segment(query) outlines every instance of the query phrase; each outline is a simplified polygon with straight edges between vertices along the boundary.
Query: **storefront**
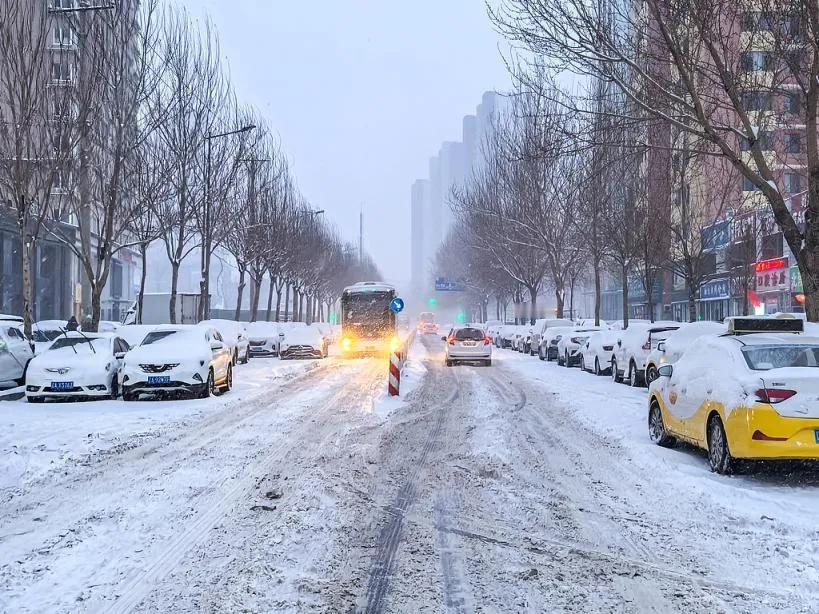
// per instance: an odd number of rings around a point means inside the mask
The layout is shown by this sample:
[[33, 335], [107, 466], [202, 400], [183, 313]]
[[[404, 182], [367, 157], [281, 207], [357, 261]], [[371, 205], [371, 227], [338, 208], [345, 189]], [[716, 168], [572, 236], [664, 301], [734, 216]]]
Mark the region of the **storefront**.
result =
[[791, 307], [790, 311], [796, 313], [802, 313], [805, 309], [805, 298], [801, 276], [798, 266], [791, 266], [790, 271], [791, 301]]
[[782, 257], [762, 261], [755, 263], [755, 291], [757, 300], [754, 306], [757, 315], [791, 311], [791, 274], [788, 258]]
[[701, 286], [698, 313], [700, 320], [717, 321], [721, 321], [730, 314], [731, 284], [729, 278], [722, 278], [709, 281]]

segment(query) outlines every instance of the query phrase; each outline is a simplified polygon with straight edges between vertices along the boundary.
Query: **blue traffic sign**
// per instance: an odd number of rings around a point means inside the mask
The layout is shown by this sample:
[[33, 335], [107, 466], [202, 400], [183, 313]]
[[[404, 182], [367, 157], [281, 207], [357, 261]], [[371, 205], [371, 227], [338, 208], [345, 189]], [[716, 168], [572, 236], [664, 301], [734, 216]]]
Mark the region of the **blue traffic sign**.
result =
[[405, 305], [403, 299], [396, 297], [391, 302], [389, 306], [390, 310], [397, 314], [403, 310]]

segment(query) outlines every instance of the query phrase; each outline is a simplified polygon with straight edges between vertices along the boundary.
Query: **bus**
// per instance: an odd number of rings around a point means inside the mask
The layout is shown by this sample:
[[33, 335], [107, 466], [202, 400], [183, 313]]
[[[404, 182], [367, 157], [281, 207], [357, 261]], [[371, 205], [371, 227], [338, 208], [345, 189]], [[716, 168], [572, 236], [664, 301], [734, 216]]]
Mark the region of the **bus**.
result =
[[373, 354], [387, 352], [396, 348], [398, 344], [395, 315], [389, 305], [396, 296], [395, 287], [379, 282], [360, 282], [344, 289], [341, 296], [341, 347], [344, 355]]

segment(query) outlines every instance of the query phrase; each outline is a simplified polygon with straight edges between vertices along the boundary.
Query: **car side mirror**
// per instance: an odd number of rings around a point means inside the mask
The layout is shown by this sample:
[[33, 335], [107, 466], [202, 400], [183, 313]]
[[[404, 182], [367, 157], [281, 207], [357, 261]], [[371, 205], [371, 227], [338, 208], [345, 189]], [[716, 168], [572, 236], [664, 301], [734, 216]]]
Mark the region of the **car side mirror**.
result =
[[658, 372], [659, 376], [669, 378], [673, 375], [673, 365], [663, 365], [658, 368]]
[[447, 337], [446, 339], [446, 336], [442, 336], [441, 339], [442, 341], [446, 341]]
[[212, 350], [220, 350], [224, 348], [224, 346], [221, 342], [217, 341], [213, 341], [210, 346]]
[[622, 347], [622, 342], [623, 341], [619, 340], [617, 342], [618, 347]]
[[666, 346], [664, 340], [663, 342], [659, 342], [657, 346], [657, 350], [660, 352], [665, 352]]
[[126, 352], [118, 352], [114, 354], [114, 357], [119, 360], [120, 360], [124, 359]]
[[280, 332], [279, 335], [280, 338], [284, 338], [285, 336], [286, 335], [282, 332]]

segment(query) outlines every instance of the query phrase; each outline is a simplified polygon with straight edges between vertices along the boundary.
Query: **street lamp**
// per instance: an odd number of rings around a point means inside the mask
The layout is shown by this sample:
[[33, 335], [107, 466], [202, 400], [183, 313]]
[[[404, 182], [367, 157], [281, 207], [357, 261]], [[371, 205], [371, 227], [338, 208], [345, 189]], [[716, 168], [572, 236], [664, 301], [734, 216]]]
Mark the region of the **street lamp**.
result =
[[200, 304], [199, 309], [200, 319], [206, 319], [209, 315], [209, 302], [208, 298], [209, 284], [209, 264], [211, 244], [211, 211], [212, 207], [210, 182], [211, 178], [212, 148], [212, 141], [216, 139], [249, 132], [257, 127], [251, 124], [235, 130], [219, 133], [209, 134], [204, 137], [206, 143], [205, 210], [204, 221], [202, 229], [204, 233], [202, 251], [202, 279], [200, 283]]

